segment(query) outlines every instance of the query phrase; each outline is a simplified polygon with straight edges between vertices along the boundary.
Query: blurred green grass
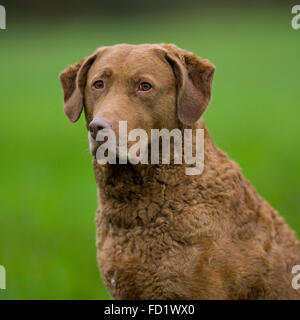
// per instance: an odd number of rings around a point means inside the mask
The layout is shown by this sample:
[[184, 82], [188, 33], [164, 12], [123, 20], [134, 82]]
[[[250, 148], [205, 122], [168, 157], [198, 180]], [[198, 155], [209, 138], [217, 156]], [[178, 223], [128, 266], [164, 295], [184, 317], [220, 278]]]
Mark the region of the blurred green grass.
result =
[[300, 31], [293, 30], [290, 26], [291, 17], [289, 9], [259, 12], [247, 11], [226, 13], [206, 12], [183, 13], [167, 17], [158, 15], [153, 17], [102, 18], [35, 21], [25, 20], [9, 24], [7, 31], [0, 33], [0, 100], [1, 104], [0, 133], [1, 152], [0, 163], [1, 176], [0, 193], [0, 264], [5, 266], [7, 271], [7, 291], [0, 291], [0, 299], [110, 299], [109, 295], [101, 282], [96, 261], [94, 216], [97, 203], [95, 185], [83, 119], [72, 126], [62, 113], [62, 95], [58, 75], [62, 69], [88, 55], [99, 46], [120, 43], [142, 43], [171, 42], [211, 60], [217, 67], [213, 91], [213, 100], [204, 117], [211, 134], [218, 145], [240, 164], [245, 175], [263, 196], [281, 213], [300, 236], [300, 187], [299, 176], [300, 162], [299, 139], [300, 92], [299, 88], [300, 72]]

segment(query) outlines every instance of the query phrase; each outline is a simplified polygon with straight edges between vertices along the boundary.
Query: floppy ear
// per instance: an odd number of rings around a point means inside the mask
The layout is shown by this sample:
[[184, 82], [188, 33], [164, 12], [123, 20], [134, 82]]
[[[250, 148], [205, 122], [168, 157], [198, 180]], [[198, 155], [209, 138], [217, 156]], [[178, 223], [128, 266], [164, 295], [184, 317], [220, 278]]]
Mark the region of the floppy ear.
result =
[[209, 104], [211, 97], [212, 82], [215, 69], [214, 65], [207, 60], [198, 57], [192, 53], [178, 48], [174, 45], [161, 44], [166, 50], [166, 58], [172, 67], [175, 75], [177, 86], [177, 114], [180, 121], [186, 125], [191, 125], [199, 119], [206, 109]]
[[95, 60], [96, 60], [97, 54], [93, 54], [93, 55], [87, 58], [72, 66], [70, 66], [66, 69], [60, 74], [60, 79], [62, 86], [64, 94], [64, 112], [71, 122], [76, 122], [79, 118], [83, 108], [84, 89], [86, 82], [86, 77], [89, 69]]

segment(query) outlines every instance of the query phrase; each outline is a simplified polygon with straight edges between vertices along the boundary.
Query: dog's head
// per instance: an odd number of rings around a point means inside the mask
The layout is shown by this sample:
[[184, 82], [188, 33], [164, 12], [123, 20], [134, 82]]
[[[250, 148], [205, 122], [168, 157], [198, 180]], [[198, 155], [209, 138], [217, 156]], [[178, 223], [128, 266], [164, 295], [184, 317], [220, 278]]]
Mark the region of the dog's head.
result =
[[102, 47], [89, 57], [74, 65], [69, 67], [61, 73], [60, 78], [64, 93], [64, 111], [68, 118], [73, 122], [77, 121], [84, 107], [89, 137], [91, 153], [95, 154], [98, 145], [95, 139], [98, 131], [107, 128], [113, 129], [117, 134], [119, 130], [119, 121], [127, 121], [128, 130], [139, 128], [143, 129], [150, 135], [150, 130], [165, 128], [169, 130], [179, 127], [183, 124], [187, 126], [193, 125], [201, 116], [210, 102], [212, 81], [215, 68], [208, 60], [202, 59], [187, 51], [180, 49], [174, 45], [165, 44], [155, 45], [130, 45], [123, 44], [110, 47]]

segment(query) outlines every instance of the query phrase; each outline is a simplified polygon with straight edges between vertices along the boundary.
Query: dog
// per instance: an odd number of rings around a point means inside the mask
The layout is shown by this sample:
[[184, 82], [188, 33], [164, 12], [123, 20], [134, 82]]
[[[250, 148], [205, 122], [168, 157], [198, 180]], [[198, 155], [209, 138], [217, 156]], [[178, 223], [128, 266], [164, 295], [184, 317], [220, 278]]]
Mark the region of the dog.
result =
[[[198, 57], [194, 54], [170, 44], [153, 44], [133, 45], [122, 44], [114, 46], [99, 48], [95, 53], [63, 71], [60, 76], [64, 94], [64, 111], [71, 122], [75, 122], [84, 109], [98, 192], [99, 206], [96, 213], [97, 236], [97, 257], [102, 277], [109, 292], [116, 299], [300, 299], [300, 291], [292, 288], [292, 267], [300, 263], [300, 242], [281, 216], [263, 199], [243, 176], [239, 167], [223, 152], [216, 147], [206, 128], [202, 115], [210, 103], [215, 66], [209, 61]], [[101, 143], [97, 139], [97, 133], [104, 129], [110, 129], [117, 133], [120, 121], [127, 121], [128, 129], [142, 128], [150, 134], [151, 129], [204, 129], [204, 169], [202, 175], [187, 175], [185, 171], [187, 164], [99, 164], [96, 158], [96, 152]]]

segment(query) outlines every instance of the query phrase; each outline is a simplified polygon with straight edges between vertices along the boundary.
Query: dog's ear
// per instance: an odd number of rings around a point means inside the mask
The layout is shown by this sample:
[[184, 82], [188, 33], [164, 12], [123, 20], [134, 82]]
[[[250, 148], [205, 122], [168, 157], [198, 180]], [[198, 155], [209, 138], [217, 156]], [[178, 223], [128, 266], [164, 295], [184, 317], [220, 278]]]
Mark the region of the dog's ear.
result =
[[174, 45], [164, 44], [160, 44], [165, 50], [165, 57], [172, 67], [175, 75], [177, 86], [177, 112], [179, 120], [186, 125], [191, 125], [199, 119], [206, 109], [209, 104], [211, 98], [212, 82], [215, 69], [214, 65], [205, 59], [202, 59], [190, 52], [180, 49]]
[[71, 122], [76, 122], [79, 118], [82, 111], [83, 107], [84, 88], [86, 83], [86, 78], [88, 71], [93, 63], [97, 57], [96, 53], [74, 65], [70, 66], [66, 69], [60, 74], [60, 80], [62, 85], [64, 96], [64, 112]]

